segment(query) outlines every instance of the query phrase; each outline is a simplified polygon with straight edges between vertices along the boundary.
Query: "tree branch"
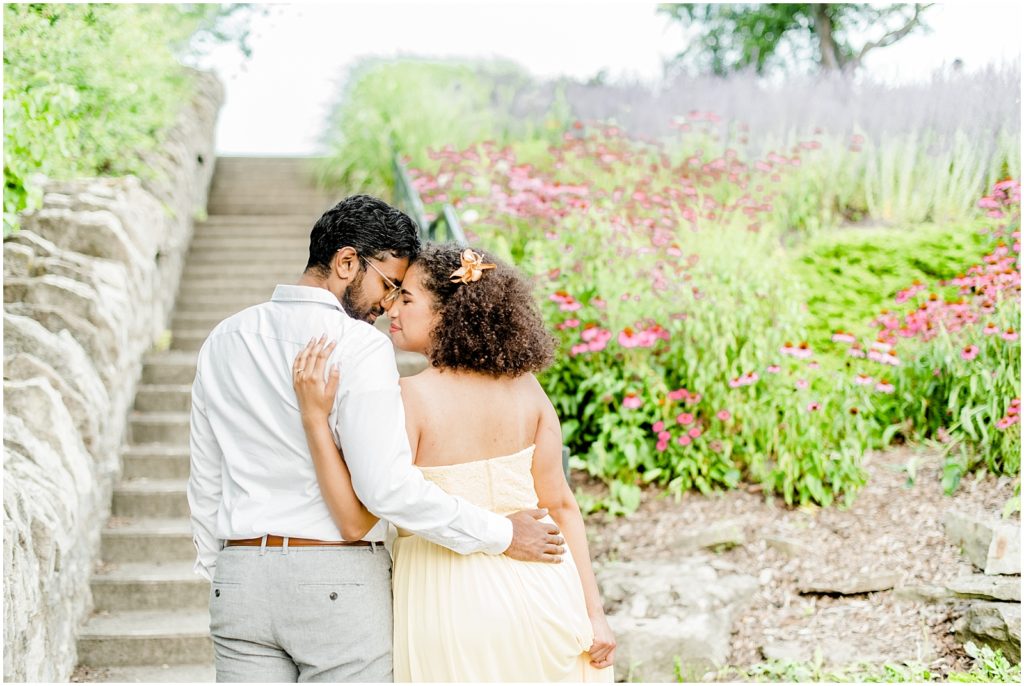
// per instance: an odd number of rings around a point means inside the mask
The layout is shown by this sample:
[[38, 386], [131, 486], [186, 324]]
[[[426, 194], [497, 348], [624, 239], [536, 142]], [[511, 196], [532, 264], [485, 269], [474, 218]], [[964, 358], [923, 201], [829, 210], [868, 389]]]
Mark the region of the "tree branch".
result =
[[859, 66], [867, 53], [871, 50], [878, 47], [886, 47], [896, 42], [904, 37], [916, 27], [920, 25], [921, 13], [925, 10], [931, 7], [934, 3], [923, 4], [915, 3], [914, 8], [914, 13], [904, 26], [896, 30], [889, 32], [876, 41], [866, 43], [853, 61], [853, 64]]

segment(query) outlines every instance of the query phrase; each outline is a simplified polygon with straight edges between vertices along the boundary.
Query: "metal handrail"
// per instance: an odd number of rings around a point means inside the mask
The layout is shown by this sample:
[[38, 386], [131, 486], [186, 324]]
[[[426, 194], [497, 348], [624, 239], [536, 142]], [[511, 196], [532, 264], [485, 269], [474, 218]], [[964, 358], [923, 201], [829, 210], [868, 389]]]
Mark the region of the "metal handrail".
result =
[[[423, 204], [419, 194], [412, 183], [407, 170], [396, 149], [391, 156], [395, 181], [395, 205], [413, 218], [417, 225], [421, 240], [437, 241], [442, 224], [447, 230], [447, 239], [464, 246], [469, 245], [457, 213], [451, 204], [445, 202], [436, 218], [428, 224]], [[562, 466], [567, 481], [569, 481], [569, 462], [570, 452], [568, 447], [563, 445], [562, 452]]]
[[[452, 241], [464, 246], [469, 244], [462, 227], [457, 212], [451, 204], [444, 203], [438, 215], [428, 224], [426, 220], [426, 213], [421, 198], [412, 183], [407, 170], [402, 162], [398, 153], [394, 151], [392, 160], [395, 182], [395, 204], [413, 218], [419, 228], [421, 240], [429, 240], [433, 241], [444, 240]], [[442, 228], [446, 229], [442, 235]]]

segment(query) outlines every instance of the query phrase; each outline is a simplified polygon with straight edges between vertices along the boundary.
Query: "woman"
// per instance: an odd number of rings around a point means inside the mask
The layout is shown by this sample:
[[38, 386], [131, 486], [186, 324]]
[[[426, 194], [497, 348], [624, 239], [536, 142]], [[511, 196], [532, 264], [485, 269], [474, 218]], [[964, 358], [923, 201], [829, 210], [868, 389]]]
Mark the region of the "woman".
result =
[[[485, 554], [462, 556], [400, 529], [394, 548], [394, 675], [396, 681], [611, 681], [615, 642], [605, 617], [591, 564], [580, 510], [562, 472], [560, 424], [553, 407], [534, 375], [551, 362], [554, 344], [533, 301], [527, 281], [512, 268], [498, 261], [487, 263], [479, 253], [450, 246], [428, 246], [408, 269], [398, 298], [387, 310], [396, 347], [425, 354], [431, 363], [423, 373], [400, 380], [414, 462], [427, 478], [445, 490], [503, 515], [523, 509], [546, 508], [566, 539], [569, 551], [562, 564], [531, 563]], [[323, 339], [310, 343], [294, 362], [295, 386], [318, 476], [340, 458], [327, 425], [339, 379], [336, 365], [324, 382], [324, 364], [334, 347]], [[360, 538], [378, 521], [358, 500], [343, 468], [344, 478], [320, 479], [320, 491], [347, 538]]]

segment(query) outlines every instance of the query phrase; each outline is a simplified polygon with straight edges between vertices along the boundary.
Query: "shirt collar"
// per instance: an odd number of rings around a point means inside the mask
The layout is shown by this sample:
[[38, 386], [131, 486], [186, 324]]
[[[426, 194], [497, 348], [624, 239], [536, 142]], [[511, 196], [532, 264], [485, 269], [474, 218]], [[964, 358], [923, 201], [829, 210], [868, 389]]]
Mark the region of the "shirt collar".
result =
[[286, 285], [280, 284], [276, 286], [271, 300], [275, 302], [303, 302], [327, 305], [347, 314], [336, 297], [329, 291], [323, 288], [297, 285]]

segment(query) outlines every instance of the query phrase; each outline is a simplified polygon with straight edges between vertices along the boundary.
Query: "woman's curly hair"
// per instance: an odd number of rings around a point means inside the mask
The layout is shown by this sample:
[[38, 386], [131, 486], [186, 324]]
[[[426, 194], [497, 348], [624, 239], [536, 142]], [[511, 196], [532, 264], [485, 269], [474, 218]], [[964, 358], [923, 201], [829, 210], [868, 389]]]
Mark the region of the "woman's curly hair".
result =
[[478, 372], [496, 377], [517, 377], [525, 373], [542, 371], [554, 360], [555, 340], [545, 327], [543, 319], [532, 295], [530, 284], [522, 274], [490, 253], [474, 248], [484, 261], [496, 264], [496, 268], [485, 271], [479, 280], [471, 283], [452, 283], [450, 277], [461, 265], [461, 254], [465, 248], [454, 244], [429, 244], [416, 256], [414, 264], [423, 272], [423, 284], [433, 297], [437, 321], [431, 333], [427, 356], [434, 367]]

